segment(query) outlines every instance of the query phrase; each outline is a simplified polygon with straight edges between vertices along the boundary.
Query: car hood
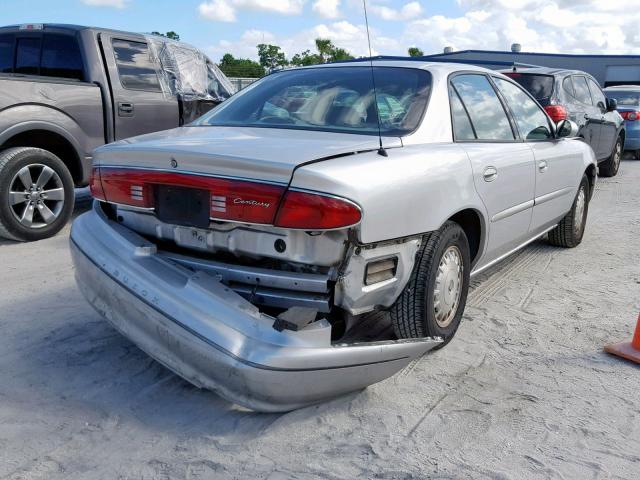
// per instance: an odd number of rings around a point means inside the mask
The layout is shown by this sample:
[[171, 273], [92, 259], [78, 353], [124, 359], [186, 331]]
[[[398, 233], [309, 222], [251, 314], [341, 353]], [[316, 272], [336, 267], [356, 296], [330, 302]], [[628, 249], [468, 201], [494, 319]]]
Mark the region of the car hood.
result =
[[[143, 168], [170, 169], [214, 175], [229, 176], [284, 183], [288, 183], [295, 167], [308, 162], [378, 148], [380, 139], [376, 136], [288, 129], [208, 126], [190, 126], [145, 135], [120, 141], [101, 147], [94, 152], [94, 164], [100, 165], [125, 166]], [[402, 147], [401, 139], [397, 137], [383, 137], [384, 148]]]

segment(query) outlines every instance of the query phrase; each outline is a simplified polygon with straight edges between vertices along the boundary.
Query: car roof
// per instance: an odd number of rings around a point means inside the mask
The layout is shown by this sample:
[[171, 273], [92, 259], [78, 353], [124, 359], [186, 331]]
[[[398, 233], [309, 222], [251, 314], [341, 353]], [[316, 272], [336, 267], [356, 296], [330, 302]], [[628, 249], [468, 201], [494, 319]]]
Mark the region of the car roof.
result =
[[461, 71], [470, 71], [486, 73], [500, 73], [500, 72], [482, 67], [465, 63], [432, 61], [408, 57], [374, 57], [372, 58], [361, 58], [296, 68], [297, 69], [320, 68], [334, 68], [360, 66], [368, 66], [371, 64], [378, 67], [393, 67], [423, 69], [432, 71], [444, 75]]
[[507, 70], [499, 70], [503, 73], [535, 74], [543, 75], [562, 76], [571, 75], [569, 74], [586, 75], [592, 77], [589, 73], [583, 71], [571, 69], [563, 69], [552, 67], [523, 67], [517, 68], [517, 66], [515, 70], [511, 69]]
[[613, 86], [607, 87], [603, 90], [610, 91], [615, 91], [613, 90], [621, 91], [625, 91], [640, 92], [640, 85], [616, 85], [618, 86]]

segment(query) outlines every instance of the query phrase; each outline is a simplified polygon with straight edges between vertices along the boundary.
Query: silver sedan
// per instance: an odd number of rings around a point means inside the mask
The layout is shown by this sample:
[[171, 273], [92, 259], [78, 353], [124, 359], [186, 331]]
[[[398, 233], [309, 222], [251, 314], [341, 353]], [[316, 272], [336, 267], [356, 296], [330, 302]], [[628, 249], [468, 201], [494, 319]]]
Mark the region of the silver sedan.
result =
[[[430, 349], [441, 347], [452, 339], [462, 320], [470, 278], [546, 233], [554, 246], [575, 247], [581, 242], [597, 172], [593, 150], [573, 137], [577, 127], [567, 120], [555, 125], [532, 97], [510, 78], [489, 70], [457, 64], [382, 60], [351, 62], [284, 71], [267, 76], [189, 126], [121, 141], [96, 150], [91, 188], [96, 201], [92, 211], [75, 220], [71, 240], [78, 282], [87, 299], [107, 320], [149, 354], [196, 385], [215, 390], [228, 399], [257, 410], [282, 411], [318, 402], [387, 378]], [[344, 331], [375, 310], [388, 310], [398, 340], [352, 344], [341, 341]]]

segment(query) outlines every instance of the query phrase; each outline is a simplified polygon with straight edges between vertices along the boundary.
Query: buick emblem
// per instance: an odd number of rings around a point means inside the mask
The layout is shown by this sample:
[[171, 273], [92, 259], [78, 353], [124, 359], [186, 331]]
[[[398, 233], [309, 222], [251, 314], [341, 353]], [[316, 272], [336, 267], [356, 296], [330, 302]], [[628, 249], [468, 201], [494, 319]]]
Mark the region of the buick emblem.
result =
[[171, 158], [170, 164], [172, 168], [177, 168], [178, 166], [178, 162], [174, 159], [176, 158]]

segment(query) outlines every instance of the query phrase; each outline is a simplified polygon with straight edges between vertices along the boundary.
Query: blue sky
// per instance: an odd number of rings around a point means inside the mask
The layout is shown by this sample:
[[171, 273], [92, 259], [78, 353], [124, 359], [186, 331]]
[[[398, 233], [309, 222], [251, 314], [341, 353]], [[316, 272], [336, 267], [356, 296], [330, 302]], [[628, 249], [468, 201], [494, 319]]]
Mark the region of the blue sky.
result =
[[[366, 41], [361, 0], [2, 0], [0, 24], [35, 22], [53, 22], [86, 24], [139, 32], [175, 30], [183, 40], [203, 49], [215, 60], [228, 51], [236, 56], [256, 56], [255, 45], [260, 42], [281, 44], [288, 55], [313, 47], [313, 39], [319, 36], [331, 38], [335, 43], [358, 55], [366, 55]], [[640, 0], [611, 1], [593, 0], [368, 0], [374, 54], [404, 54], [408, 46], [418, 46], [428, 53], [437, 53], [449, 45], [457, 49], [479, 48], [505, 50], [514, 42], [522, 43], [525, 51], [640, 53]]]

